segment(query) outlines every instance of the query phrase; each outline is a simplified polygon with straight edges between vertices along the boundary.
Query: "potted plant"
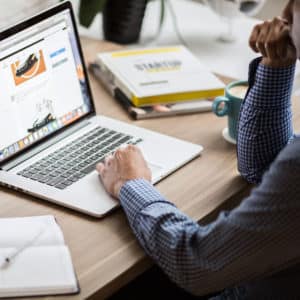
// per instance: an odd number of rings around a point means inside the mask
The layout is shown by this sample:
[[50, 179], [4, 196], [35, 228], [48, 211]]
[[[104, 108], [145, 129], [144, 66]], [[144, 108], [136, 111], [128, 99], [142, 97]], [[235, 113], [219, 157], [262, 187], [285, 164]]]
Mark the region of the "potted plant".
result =
[[[79, 8], [79, 20], [80, 24], [86, 27], [89, 27], [97, 14], [101, 12], [103, 13], [103, 30], [105, 39], [122, 44], [127, 44], [137, 42], [139, 38], [146, 5], [151, 0], [81, 0]], [[164, 17], [164, 0], [161, 0], [161, 9], [160, 24], [162, 24]]]

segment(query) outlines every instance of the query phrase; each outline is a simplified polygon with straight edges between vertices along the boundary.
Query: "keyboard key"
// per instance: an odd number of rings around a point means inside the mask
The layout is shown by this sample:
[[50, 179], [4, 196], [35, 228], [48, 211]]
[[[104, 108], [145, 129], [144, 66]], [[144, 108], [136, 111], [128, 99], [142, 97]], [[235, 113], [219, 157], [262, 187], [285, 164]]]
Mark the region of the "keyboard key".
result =
[[83, 162], [78, 165], [80, 168], [85, 168], [88, 164], [89, 163]]
[[102, 156], [100, 153], [99, 155], [95, 155], [90, 158], [94, 161], [97, 161], [99, 158], [103, 157], [103, 153]]
[[78, 181], [79, 179], [79, 177], [78, 177], [74, 175], [70, 177], [67, 179], [73, 182], [73, 183]]
[[73, 172], [69, 170], [66, 172], [65, 173], [66, 175], [71, 176], [73, 175]]
[[130, 140], [131, 139], [133, 138], [129, 136], [125, 136], [125, 137], [119, 140], [118, 142], [120, 143], [124, 143]]
[[24, 172], [20, 173], [20, 172], [16, 174], [19, 175], [20, 175], [26, 178], [29, 178], [33, 176], [33, 173], [28, 172]]
[[64, 180], [66, 181], [62, 182], [63, 185], [68, 186], [72, 185], [74, 182], [70, 180]]
[[73, 166], [72, 170], [71, 168], [70, 171], [75, 172], [79, 171], [82, 169], [78, 166]]
[[29, 177], [31, 179], [35, 181], [36, 181], [41, 177], [37, 174], [33, 174], [33, 175]]
[[55, 177], [55, 178], [47, 182], [48, 185], [53, 186], [57, 185], [61, 183], [66, 179], [62, 177]]
[[79, 172], [74, 175], [78, 177], [78, 179], [83, 178], [86, 174], [80, 171], [81, 172]]
[[65, 173], [64, 173], [60, 175], [61, 177], [66, 179], [67, 177], [68, 179], [69, 175]]
[[58, 183], [60, 184], [55, 185], [55, 188], [61, 189], [62, 190], [66, 188], [67, 186], [62, 183]]
[[93, 161], [95, 162], [89, 165], [80, 171], [86, 174], [88, 174], [95, 170], [96, 164], [100, 162], [103, 162], [104, 160], [103, 156], [101, 159], [100, 157], [97, 161]]
[[60, 169], [63, 170], [68, 170], [70, 168], [68, 166], [64, 165], [60, 166]]
[[49, 177], [45, 176], [41, 176], [37, 181], [41, 183], [47, 183], [49, 181]]
[[88, 164], [89, 164], [93, 162], [93, 159], [89, 158], [84, 161]]

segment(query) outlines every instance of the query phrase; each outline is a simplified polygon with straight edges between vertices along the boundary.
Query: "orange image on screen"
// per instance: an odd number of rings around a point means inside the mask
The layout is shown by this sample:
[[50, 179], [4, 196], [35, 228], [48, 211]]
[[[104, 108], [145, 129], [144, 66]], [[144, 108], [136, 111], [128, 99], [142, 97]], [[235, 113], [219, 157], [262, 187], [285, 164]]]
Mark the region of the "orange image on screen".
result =
[[39, 50], [39, 51], [35, 53], [31, 53], [26, 59], [26, 60], [21, 62], [19, 61], [14, 62], [16, 63], [11, 64], [11, 67], [14, 79], [16, 85], [18, 85], [37, 76], [42, 73], [45, 72], [46, 68], [45, 62], [42, 50]]

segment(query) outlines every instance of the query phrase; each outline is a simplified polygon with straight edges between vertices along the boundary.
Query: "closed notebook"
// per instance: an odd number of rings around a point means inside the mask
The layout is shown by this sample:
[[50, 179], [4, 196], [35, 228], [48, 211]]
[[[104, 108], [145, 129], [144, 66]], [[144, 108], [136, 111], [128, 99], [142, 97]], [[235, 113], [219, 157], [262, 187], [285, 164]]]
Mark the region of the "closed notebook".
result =
[[[37, 217], [14, 218], [0, 219], [0, 297], [35, 296], [47, 295], [70, 294], [77, 293], [79, 289], [72, 262], [69, 250], [65, 243], [62, 232], [60, 229], [53, 216], [39, 216]], [[6, 261], [7, 257], [11, 260], [7, 263]]]
[[213, 74], [184, 46], [175, 46], [171, 47], [164, 47], [140, 49], [134, 49], [103, 53], [99, 53], [95, 59], [105, 77], [107, 77], [116, 88], [120, 89], [135, 106], [143, 106], [167, 103], [173, 103], [211, 98], [224, 95], [224, 84]]

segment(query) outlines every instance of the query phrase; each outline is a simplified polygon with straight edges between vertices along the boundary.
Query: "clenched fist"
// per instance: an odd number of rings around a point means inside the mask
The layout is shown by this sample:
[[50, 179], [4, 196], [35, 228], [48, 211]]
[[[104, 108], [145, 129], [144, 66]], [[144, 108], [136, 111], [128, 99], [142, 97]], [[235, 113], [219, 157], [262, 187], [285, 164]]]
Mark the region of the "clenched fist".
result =
[[97, 164], [96, 168], [101, 178], [105, 188], [109, 194], [116, 198], [119, 198], [120, 189], [127, 181], [137, 179], [143, 179], [147, 180], [151, 183], [151, 172], [139, 148], [132, 145], [130, 145], [125, 148], [121, 148], [116, 151], [115, 154], [110, 156], [105, 159], [104, 163]]
[[263, 57], [262, 62], [264, 65], [276, 68], [290, 66], [296, 62], [297, 56], [296, 50], [292, 40], [290, 36], [291, 32], [291, 27], [289, 23], [286, 19], [280, 17], [276, 17], [271, 21], [266, 21], [261, 24], [255, 26], [249, 40], [250, 47], [256, 52], [261, 53]]

